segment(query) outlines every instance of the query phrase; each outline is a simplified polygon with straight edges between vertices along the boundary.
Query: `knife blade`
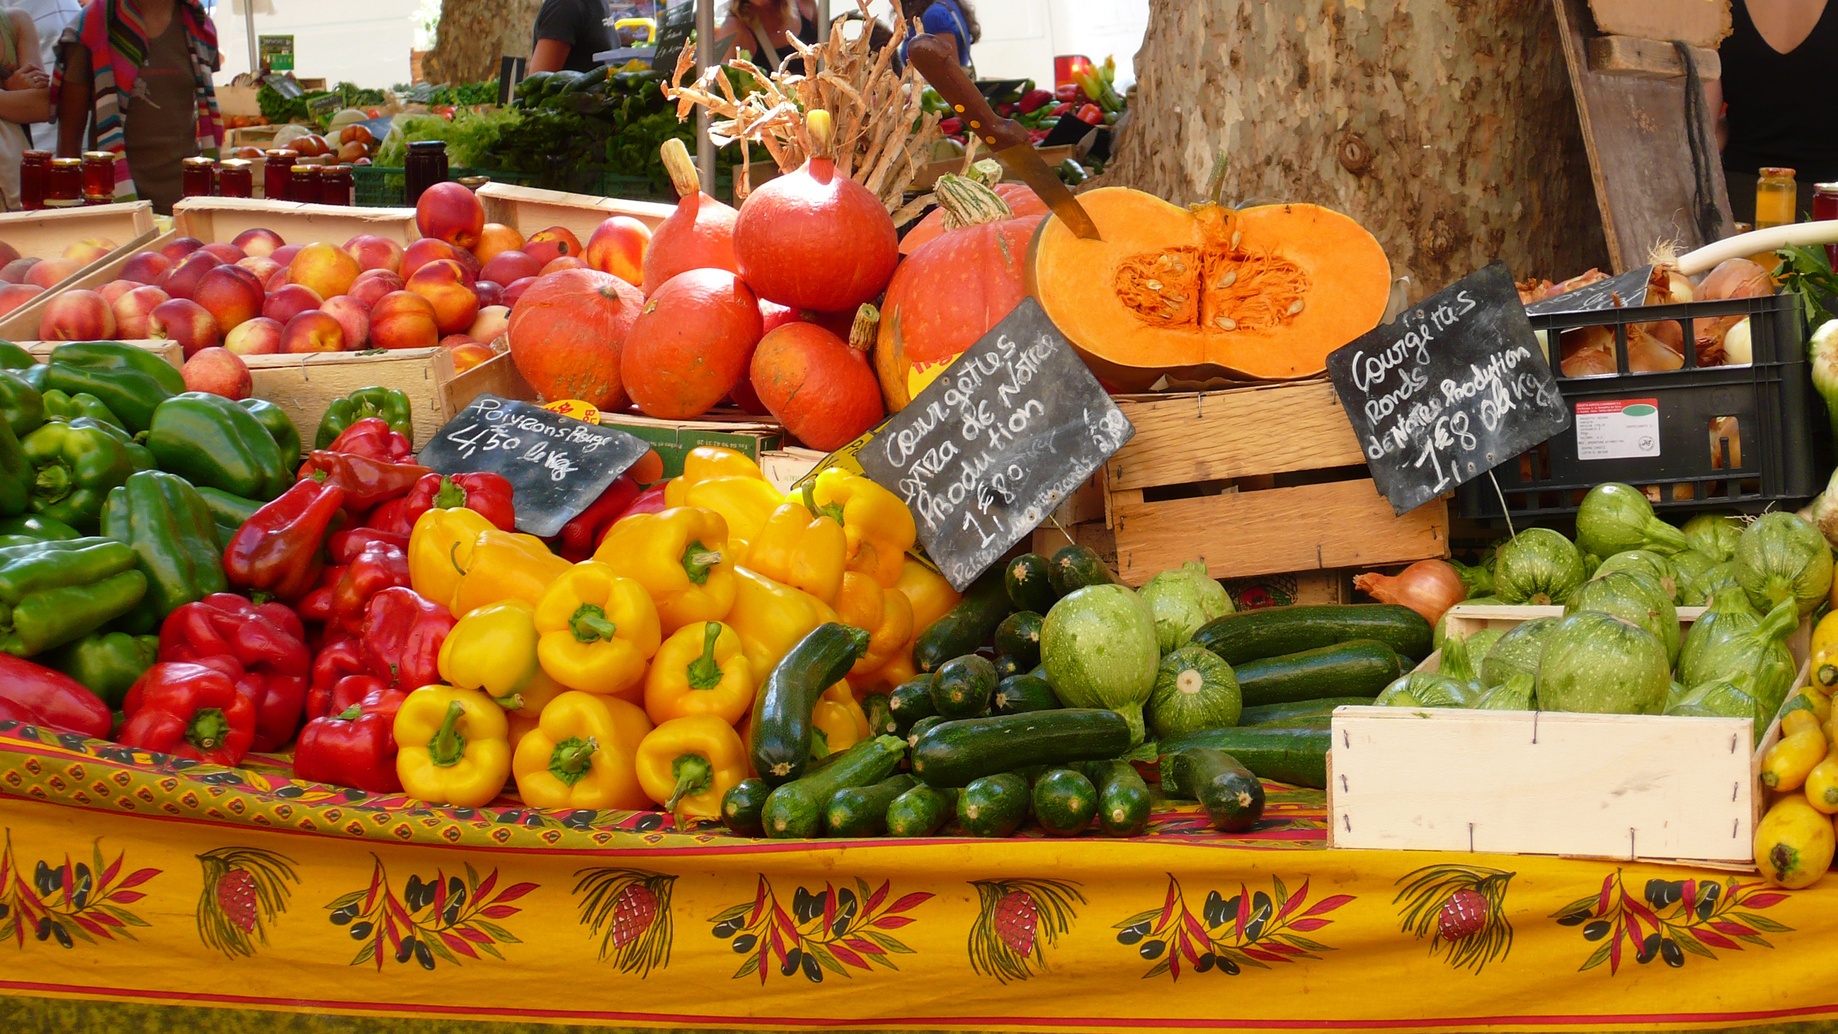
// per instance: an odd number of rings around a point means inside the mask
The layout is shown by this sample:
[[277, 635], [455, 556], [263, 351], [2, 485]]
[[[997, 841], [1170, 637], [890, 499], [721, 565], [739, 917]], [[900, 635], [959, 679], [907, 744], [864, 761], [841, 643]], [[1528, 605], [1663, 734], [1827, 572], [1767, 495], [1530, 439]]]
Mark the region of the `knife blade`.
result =
[[1076, 236], [1086, 239], [1102, 239], [1094, 222], [1053, 170], [1040, 157], [1022, 125], [997, 115], [957, 62], [956, 42], [932, 34], [913, 37], [908, 49], [908, 61], [963, 121], [966, 128], [993, 150], [996, 158], [1033, 190]]

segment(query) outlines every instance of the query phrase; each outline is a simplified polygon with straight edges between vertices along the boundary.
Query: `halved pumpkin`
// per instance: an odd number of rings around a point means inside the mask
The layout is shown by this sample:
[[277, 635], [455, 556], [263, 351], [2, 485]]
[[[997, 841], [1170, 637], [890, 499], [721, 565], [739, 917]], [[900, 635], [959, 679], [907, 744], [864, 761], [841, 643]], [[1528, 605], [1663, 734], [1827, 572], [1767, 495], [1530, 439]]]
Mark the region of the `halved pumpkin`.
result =
[[1257, 380], [1285, 380], [1321, 374], [1327, 354], [1377, 326], [1392, 288], [1390, 268], [1382, 248], [1369, 232], [1345, 215], [1310, 204], [1269, 205], [1237, 210], [1209, 203], [1185, 209], [1130, 188], [1099, 188], [1078, 197], [1103, 239], [1080, 239], [1055, 217], [1044, 220], [1034, 238], [1028, 266], [1028, 288], [1101, 380], [1115, 391], [1143, 391], [1165, 374], [1189, 380], [1223, 376]]

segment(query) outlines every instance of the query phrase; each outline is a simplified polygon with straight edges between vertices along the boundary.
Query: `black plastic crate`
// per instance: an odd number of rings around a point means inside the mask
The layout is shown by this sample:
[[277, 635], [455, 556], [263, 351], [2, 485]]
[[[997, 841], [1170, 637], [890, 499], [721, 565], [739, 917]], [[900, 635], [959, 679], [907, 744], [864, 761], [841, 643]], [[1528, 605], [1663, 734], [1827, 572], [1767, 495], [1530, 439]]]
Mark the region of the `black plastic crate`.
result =
[[[1513, 517], [1533, 518], [1573, 515], [1584, 493], [1597, 484], [1615, 480], [1642, 488], [1659, 511], [1724, 509], [1748, 512], [1799, 506], [1821, 491], [1833, 464], [1826, 409], [1810, 380], [1799, 305], [1791, 294], [1768, 297], [1530, 316], [1533, 330], [1548, 331], [1549, 349], [1562, 396], [1579, 424], [1493, 471], [1501, 492], [1485, 477], [1461, 485], [1456, 494], [1459, 516], [1470, 519], [1500, 518], [1502, 493]], [[1750, 320], [1753, 363], [1747, 366], [1698, 367], [1692, 341], [1691, 320], [1745, 314]], [[1559, 367], [1559, 331], [1596, 325], [1614, 329], [1619, 375], [1565, 378]], [[1670, 372], [1629, 373], [1626, 327], [1660, 320], [1682, 325], [1686, 366]], [[1579, 456], [1579, 431], [1585, 438], [1590, 459]], [[1649, 399], [1655, 412], [1636, 408]]]

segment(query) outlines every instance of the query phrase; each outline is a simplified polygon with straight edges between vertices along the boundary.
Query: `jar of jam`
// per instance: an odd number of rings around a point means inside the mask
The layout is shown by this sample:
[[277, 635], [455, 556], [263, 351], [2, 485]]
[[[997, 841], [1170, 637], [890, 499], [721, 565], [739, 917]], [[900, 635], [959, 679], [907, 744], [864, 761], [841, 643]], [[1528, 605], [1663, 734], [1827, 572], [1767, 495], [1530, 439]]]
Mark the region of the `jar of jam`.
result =
[[116, 155], [107, 151], [87, 151], [82, 154], [81, 162], [83, 194], [92, 197], [111, 197], [115, 194], [116, 178]]
[[253, 164], [249, 159], [225, 159], [218, 165], [217, 176], [217, 187], [219, 196], [230, 198], [251, 198], [253, 185]]
[[490, 177], [481, 175], [465, 176], [457, 178], [456, 182], [475, 193], [483, 186], [491, 182]]
[[288, 200], [296, 202], [318, 202], [318, 184], [315, 166], [304, 164], [295, 164], [290, 171], [288, 191]]
[[447, 181], [450, 175], [445, 141], [416, 141], [408, 145], [404, 171], [405, 192], [404, 203], [406, 207], [414, 207], [424, 191], [436, 183]]
[[1760, 171], [1756, 189], [1755, 228], [1761, 229], [1794, 223], [1796, 219], [1797, 188], [1794, 168], [1764, 167]]
[[264, 187], [263, 196], [270, 200], [290, 200], [290, 181], [292, 168], [299, 156], [298, 152], [291, 149], [274, 149], [265, 152], [265, 166], [263, 180]]
[[353, 166], [340, 163], [323, 166], [319, 169], [318, 179], [319, 197], [320, 203], [329, 205], [350, 206], [354, 203], [355, 182]]
[[57, 208], [76, 207], [82, 205], [83, 189], [82, 159], [70, 157], [60, 157], [51, 159], [46, 207]]
[[[1816, 221], [1838, 220], [1838, 183], [1820, 183], [1815, 185], [1815, 192], [1812, 204], [1812, 219]], [[1838, 245], [1828, 244], [1826, 248], [1828, 259], [1834, 267], [1838, 269]]]
[[182, 197], [207, 197], [215, 194], [215, 162], [210, 157], [196, 156], [182, 159]]
[[53, 156], [50, 150], [27, 150], [22, 154], [20, 172], [22, 208], [29, 210], [43, 209], [48, 194], [50, 165]]

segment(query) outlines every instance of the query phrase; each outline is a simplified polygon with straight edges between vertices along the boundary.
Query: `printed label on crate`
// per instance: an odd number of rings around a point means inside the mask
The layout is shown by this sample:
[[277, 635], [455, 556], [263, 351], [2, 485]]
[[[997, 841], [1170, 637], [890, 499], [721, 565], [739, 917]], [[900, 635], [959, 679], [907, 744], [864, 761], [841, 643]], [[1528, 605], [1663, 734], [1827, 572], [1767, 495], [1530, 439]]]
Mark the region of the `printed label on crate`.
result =
[[1570, 415], [1506, 267], [1497, 260], [1328, 356], [1326, 370], [1365, 452], [1375, 482], [1399, 516], [1484, 473], [1569, 427]]
[[1027, 299], [960, 357], [949, 370], [875, 430], [864, 443], [850, 443], [863, 472], [901, 497], [914, 512], [920, 543], [945, 577], [960, 591], [1043, 521], [1134, 434], [1134, 429], [1035, 300]]
[[1603, 279], [1526, 306], [1527, 315], [1549, 315], [1592, 311], [1645, 304], [1647, 290], [1654, 266], [1648, 265], [1620, 275]]
[[1599, 460], [1656, 457], [1661, 456], [1658, 398], [1582, 401], [1574, 403], [1578, 460]]
[[596, 425], [601, 423], [600, 410], [591, 403], [577, 399], [564, 399], [547, 403], [542, 407], [548, 411]]
[[598, 426], [527, 403], [484, 393], [439, 430], [417, 458], [420, 463], [443, 474], [488, 471], [502, 475], [512, 483], [517, 529], [539, 537], [551, 537], [602, 494], [618, 476], [633, 466], [649, 448], [645, 442], [616, 428]]

